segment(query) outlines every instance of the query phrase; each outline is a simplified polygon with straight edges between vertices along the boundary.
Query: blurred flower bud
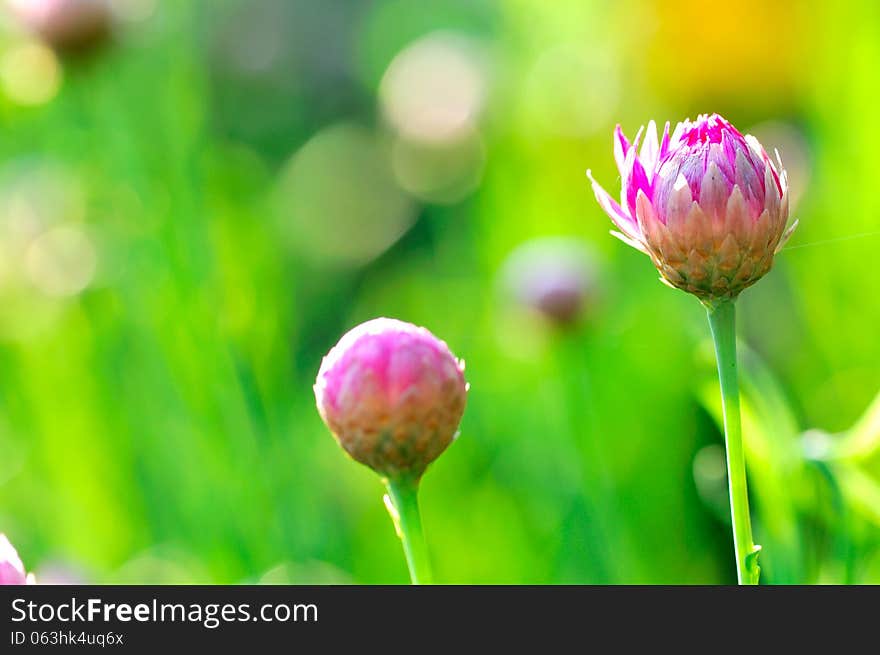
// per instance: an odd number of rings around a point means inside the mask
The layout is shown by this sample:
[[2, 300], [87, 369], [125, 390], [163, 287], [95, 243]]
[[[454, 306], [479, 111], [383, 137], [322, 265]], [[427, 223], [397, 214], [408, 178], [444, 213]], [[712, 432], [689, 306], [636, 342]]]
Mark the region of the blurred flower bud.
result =
[[26, 574], [23, 564], [15, 549], [4, 534], [0, 533], [0, 585], [15, 585], [34, 584], [33, 576]]
[[584, 244], [573, 238], [551, 237], [530, 241], [516, 248], [509, 256], [502, 269], [502, 280], [505, 292], [523, 306], [536, 312], [556, 325], [572, 325], [597, 301], [597, 274], [593, 256]]
[[102, 42], [110, 35], [112, 29], [113, 15], [109, 0], [8, 0], [10, 7], [26, 27], [37, 34], [54, 48], [63, 51], [85, 51]]
[[465, 407], [467, 387], [463, 374], [464, 364], [456, 359], [445, 344], [426, 329], [393, 319], [381, 318], [363, 323], [345, 334], [323, 360], [314, 388], [319, 412], [339, 443], [353, 458], [389, 479], [418, 479], [429, 464], [439, 456], [454, 439]]
[[596, 199], [622, 233], [614, 233], [630, 245], [649, 255], [664, 280], [670, 285], [694, 294], [705, 303], [734, 298], [770, 270], [775, 255], [794, 229], [796, 222], [786, 231], [789, 210], [786, 173], [777, 155], [778, 170], [757, 140], [750, 136], [744, 136], [722, 117], [714, 114], [678, 124], [670, 137], [668, 123], [659, 142], [654, 122], [650, 122], [639, 152], [641, 130], [631, 145], [618, 126], [614, 141], [614, 152], [622, 180], [621, 204], [617, 202], [593, 180]]

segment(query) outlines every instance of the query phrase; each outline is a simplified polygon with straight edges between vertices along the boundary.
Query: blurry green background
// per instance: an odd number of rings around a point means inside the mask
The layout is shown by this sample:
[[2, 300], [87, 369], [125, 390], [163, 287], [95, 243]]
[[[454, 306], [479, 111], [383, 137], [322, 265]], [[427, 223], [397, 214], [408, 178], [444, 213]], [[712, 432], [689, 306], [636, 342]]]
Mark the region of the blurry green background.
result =
[[[734, 583], [713, 359], [704, 311], [696, 300], [660, 284], [648, 258], [615, 240], [583, 174], [588, 167], [609, 190], [617, 188], [610, 133], [618, 121], [630, 136], [650, 119], [674, 121], [715, 110], [781, 153], [790, 173], [800, 227], [768, 276], [739, 301], [748, 455], [756, 540], [764, 545], [762, 582], [880, 582], [880, 403], [869, 408], [880, 387], [880, 194], [876, 108], [880, 102], [880, 8], [872, 1], [712, 3], [561, 0], [278, 0], [178, 2], [116, 0], [118, 26], [112, 41], [79, 56], [56, 54], [6, 15], [0, 42], [0, 524], [39, 579], [154, 583], [323, 582], [406, 583], [406, 567], [374, 473], [347, 459], [318, 418], [311, 388], [322, 356], [344, 332], [363, 320], [385, 315], [427, 326], [465, 360], [471, 389], [459, 440], [430, 469], [421, 488], [423, 514], [438, 581], [446, 583]], [[561, 330], [520, 312], [499, 289], [499, 272], [515, 247], [540, 236], [572, 236], [594, 254], [596, 299], [575, 326]]]

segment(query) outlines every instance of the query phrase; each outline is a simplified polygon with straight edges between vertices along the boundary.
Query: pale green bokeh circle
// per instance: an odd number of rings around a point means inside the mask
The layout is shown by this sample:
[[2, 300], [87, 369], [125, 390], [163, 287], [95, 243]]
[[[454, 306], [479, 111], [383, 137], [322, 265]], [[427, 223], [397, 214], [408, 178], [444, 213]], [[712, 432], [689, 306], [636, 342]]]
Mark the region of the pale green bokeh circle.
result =
[[409, 197], [396, 183], [391, 167], [388, 148], [380, 138], [364, 128], [350, 124], [337, 124], [318, 133], [297, 152], [282, 171], [277, 190], [277, 209], [283, 232], [289, 246], [310, 260], [339, 265], [356, 265], [366, 263], [382, 253], [406, 232], [415, 219], [415, 208]]

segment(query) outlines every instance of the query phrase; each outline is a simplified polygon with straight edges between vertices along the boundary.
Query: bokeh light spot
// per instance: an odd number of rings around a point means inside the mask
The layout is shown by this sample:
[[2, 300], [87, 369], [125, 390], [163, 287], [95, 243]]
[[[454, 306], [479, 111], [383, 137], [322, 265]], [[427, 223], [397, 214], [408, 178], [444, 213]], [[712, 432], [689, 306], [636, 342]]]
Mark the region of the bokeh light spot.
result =
[[0, 81], [7, 96], [16, 103], [23, 105], [38, 105], [46, 103], [56, 95], [59, 89], [62, 75], [58, 60], [50, 48], [35, 41], [29, 41], [12, 47], [0, 58]]
[[117, 18], [122, 21], [135, 23], [144, 21], [152, 17], [156, 12], [158, 0], [110, 0], [110, 5], [112, 10]]
[[482, 177], [486, 156], [483, 141], [477, 132], [469, 130], [456, 140], [437, 144], [410, 141], [402, 138], [396, 140], [392, 149], [392, 163], [395, 176], [402, 187], [418, 198], [435, 204], [450, 204], [460, 201], [477, 188]]
[[91, 241], [81, 229], [73, 226], [59, 226], [49, 230], [35, 239], [28, 249], [25, 260], [27, 273], [32, 284], [48, 295], [62, 297], [75, 295], [85, 289], [93, 279], [96, 268], [96, 256], [95, 249]]
[[458, 139], [474, 125], [486, 101], [488, 81], [485, 61], [477, 42], [451, 32], [436, 32], [423, 37], [401, 51], [390, 64], [381, 82], [379, 91], [382, 110], [389, 123], [406, 138], [426, 142], [440, 142]]
[[699, 496], [704, 503], [724, 518], [727, 514], [727, 483], [726, 456], [724, 447], [719, 444], [710, 444], [699, 449], [694, 456], [692, 467], [694, 482]]
[[606, 126], [616, 108], [619, 94], [619, 80], [615, 62], [605, 53], [597, 49], [591, 49], [578, 45], [564, 44], [552, 48], [541, 54], [526, 77], [524, 103], [529, 124], [545, 133], [580, 137], [589, 135]]
[[407, 231], [415, 217], [414, 204], [394, 180], [388, 149], [376, 135], [366, 129], [350, 124], [339, 124], [319, 132], [296, 153], [281, 174], [277, 195], [278, 210], [284, 231], [292, 247], [312, 260], [351, 265], [363, 264], [381, 254]]

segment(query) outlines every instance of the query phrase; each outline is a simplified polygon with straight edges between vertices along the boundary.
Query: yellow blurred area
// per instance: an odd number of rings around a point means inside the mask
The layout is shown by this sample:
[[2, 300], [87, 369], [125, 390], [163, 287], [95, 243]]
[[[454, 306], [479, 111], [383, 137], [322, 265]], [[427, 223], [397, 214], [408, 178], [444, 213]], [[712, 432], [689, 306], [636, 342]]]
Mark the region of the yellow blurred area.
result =
[[749, 104], [756, 110], [760, 107], [781, 111], [797, 106], [797, 96], [804, 93], [809, 77], [802, 75], [804, 68], [814, 64], [818, 25], [811, 19], [814, 15], [812, 2], [797, 0], [766, 2], [762, 0], [739, 0], [735, 2], [713, 3], [700, 0], [670, 0], [646, 3], [647, 15], [641, 22], [650, 25], [641, 48], [636, 43], [630, 54], [633, 66], [646, 66], [652, 88], [685, 103], [707, 98], [717, 103], [735, 104], [742, 99], [742, 94], [749, 94]]

